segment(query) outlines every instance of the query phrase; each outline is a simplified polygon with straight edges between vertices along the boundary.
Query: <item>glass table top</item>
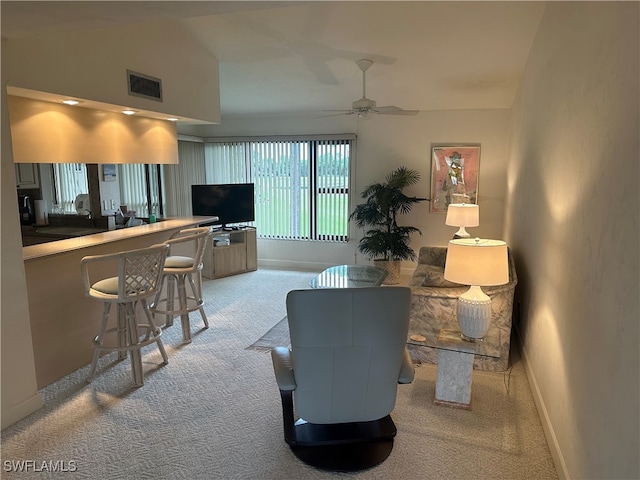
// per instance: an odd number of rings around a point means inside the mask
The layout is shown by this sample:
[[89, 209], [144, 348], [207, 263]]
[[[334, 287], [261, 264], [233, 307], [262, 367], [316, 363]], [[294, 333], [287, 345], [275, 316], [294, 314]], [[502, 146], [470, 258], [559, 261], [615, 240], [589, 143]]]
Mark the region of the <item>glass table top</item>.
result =
[[323, 271], [309, 282], [310, 288], [352, 288], [377, 286], [381, 285], [387, 275], [387, 271], [377, 267], [366, 265], [340, 265], [331, 267]]
[[491, 327], [483, 339], [479, 341], [469, 341], [462, 339], [460, 331], [455, 329], [442, 329], [435, 327], [427, 327], [418, 332], [410, 329], [407, 343], [411, 345], [430, 347], [434, 348], [459, 352], [469, 353], [482, 356], [497, 358], [501, 357], [500, 346], [500, 330], [495, 327]]

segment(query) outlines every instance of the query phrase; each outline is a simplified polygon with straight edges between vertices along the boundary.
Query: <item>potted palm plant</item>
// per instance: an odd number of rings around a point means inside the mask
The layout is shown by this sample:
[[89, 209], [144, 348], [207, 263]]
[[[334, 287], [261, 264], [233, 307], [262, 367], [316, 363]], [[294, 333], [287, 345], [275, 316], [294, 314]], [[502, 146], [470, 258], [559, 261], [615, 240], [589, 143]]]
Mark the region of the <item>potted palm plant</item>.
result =
[[411, 226], [400, 226], [397, 222], [398, 215], [409, 213], [414, 204], [426, 200], [425, 198], [411, 197], [404, 194], [403, 189], [418, 182], [420, 178], [419, 172], [405, 167], [400, 167], [387, 175], [384, 183], [375, 183], [368, 186], [361, 195], [367, 202], [357, 205], [348, 219], [354, 220], [357, 226], [364, 229], [364, 235], [359, 243], [358, 248], [361, 253], [373, 260], [376, 265], [387, 270], [388, 274], [384, 284], [390, 285], [399, 283], [401, 260], [416, 260], [416, 255], [409, 245], [411, 233], [421, 233], [419, 229]]

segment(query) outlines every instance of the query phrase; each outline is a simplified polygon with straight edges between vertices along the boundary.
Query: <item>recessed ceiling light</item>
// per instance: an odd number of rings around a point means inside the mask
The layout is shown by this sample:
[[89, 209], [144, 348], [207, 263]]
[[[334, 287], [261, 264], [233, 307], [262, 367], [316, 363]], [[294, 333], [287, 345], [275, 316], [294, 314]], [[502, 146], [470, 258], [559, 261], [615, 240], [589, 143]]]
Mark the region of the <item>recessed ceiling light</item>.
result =
[[133, 115], [138, 112], [131, 110], [123, 110], [122, 113], [126, 115]]
[[79, 101], [74, 99], [66, 99], [61, 102], [67, 105], [76, 105], [82, 102]]
[[179, 118], [173, 117], [169, 117], [167, 118], [166, 119], [166, 120], [174, 122], [179, 120]]

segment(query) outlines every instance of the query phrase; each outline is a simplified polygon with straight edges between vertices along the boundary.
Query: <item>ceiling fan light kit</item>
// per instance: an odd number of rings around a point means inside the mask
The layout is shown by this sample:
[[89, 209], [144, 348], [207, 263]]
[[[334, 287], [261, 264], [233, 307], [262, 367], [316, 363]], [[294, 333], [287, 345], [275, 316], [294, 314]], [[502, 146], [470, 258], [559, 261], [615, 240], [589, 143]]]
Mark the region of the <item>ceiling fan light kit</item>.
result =
[[405, 110], [399, 107], [393, 106], [387, 106], [377, 107], [377, 102], [366, 97], [366, 71], [373, 65], [373, 61], [369, 59], [361, 59], [356, 61], [356, 64], [362, 72], [362, 97], [352, 103], [351, 109], [347, 110], [324, 110], [338, 113], [324, 116], [347, 115], [352, 115], [356, 114], [360, 117], [365, 118], [370, 114], [393, 115], [416, 115], [420, 112], [417, 110]]

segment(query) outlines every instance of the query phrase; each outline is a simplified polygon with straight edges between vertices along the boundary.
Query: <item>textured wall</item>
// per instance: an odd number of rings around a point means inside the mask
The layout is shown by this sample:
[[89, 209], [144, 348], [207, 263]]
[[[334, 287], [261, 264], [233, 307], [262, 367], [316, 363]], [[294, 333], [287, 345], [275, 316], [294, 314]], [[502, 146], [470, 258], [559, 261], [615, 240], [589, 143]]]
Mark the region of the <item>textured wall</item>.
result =
[[635, 2], [550, 2], [547, 6], [531, 52], [513, 112], [505, 233], [517, 259], [522, 320], [521, 330], [532, 386], [540, 404], [543, 421], [547, 424], [560, 471], [571, 478], [640, 478], [638, 405], [639, 337], [638, 175], [639, 40], [638, 35], [639, 4]]

